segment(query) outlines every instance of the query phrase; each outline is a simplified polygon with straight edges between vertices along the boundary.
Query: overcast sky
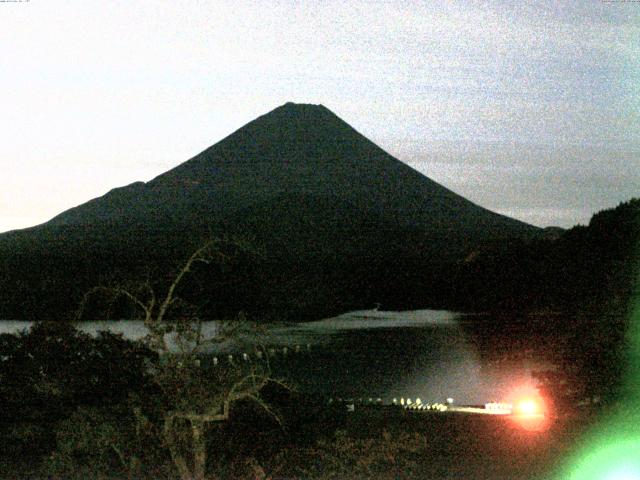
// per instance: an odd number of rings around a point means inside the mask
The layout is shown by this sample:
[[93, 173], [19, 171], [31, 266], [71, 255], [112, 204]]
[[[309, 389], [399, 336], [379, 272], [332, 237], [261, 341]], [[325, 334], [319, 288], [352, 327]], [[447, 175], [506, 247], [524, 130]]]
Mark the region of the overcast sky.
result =
[[131, 182], [150, 179], [200, 152], [252, 119], [288, 101], [323, 104], [403, 162], [478, 204], [540, 226], [585, 224], [592, 213], [640, 194], [640, 3], [596, 0], [475, 2], [471, 1], [286, 1], [33, 0], [0, 3], [0, 232], [41, 223], [62, 211]]

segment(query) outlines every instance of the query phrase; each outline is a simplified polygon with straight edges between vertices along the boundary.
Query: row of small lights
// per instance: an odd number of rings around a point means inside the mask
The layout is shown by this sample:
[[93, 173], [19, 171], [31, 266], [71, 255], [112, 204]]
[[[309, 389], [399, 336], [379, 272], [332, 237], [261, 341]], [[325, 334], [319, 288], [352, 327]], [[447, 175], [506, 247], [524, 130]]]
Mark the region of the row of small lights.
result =
[[[494, 413], [512, 413], [517, 410], [520, 414], [535, 414], [539, 410], [539, 406], [535, 400], [528, 398], [520, 401], [516, 410], [511, 403], [503, 402], [491, 402], [484, 405], [485, 410]], [[398, 399], [393, 397], [392, 405], [401, 407], [407, 410], [417, 410], [446, 411], [454, 402], [453, 398], [447, 398], [446, 403], [423, 403], [420, 398], [416, 398], [413, 402], [411, 398], [403, 398]], [[341, 398], [336, 399], [330, 398], [328, 402], [331, 405], [335, 400], [339, 403], [361, 404], [378, 405], [384, 405], [381, 398], [373, 398], [371, 397], [366, 400], [361, 399], [353, 400], [344, 400]]]
[[[397, 398], [393, 398], [392, 405], [396, 406], [400, 406], [405, 409], [416, 410], [430, 410], [445, 411], [449, 405], [453, 404], [453, 398], [447, 398], [447, 404], [441, 403], [422, 403], [421, 399], [417, 398], [414, 403], [410, 398], [405, 399], [404, 397], [399, 400]], [[383, 405], [383, 402], [381, 398], [372, 398], [371, 396], [368, 400], [358, 399], [357, 401], [349, 400], [344, 400], [339, 397], [336, 401], [339, 403], [345, 402], [349, 403], [358, 404]], [[334, 398], [330, 398], [328, 402], [330, 404], [334, 403]]]
[[494, 412], [512, 412], [513, 408], [512, 404], [504, 402], [492, 402], [485, 404], [485, 409]]
[[415, 410], [422, 410], [445, 411], [448, 409], [448, 406], [453, 404], [453, 398], [447, 398], [447, 404], [441, 403], [429, 403], [423, 404], [420, 398], [417, 398], [414, 403], [410, 398], [405, 399], [401, 398], [399, 402], [395, 397], [392, 402], [393, 405], [401, 405], [404, 409]]
[[[256, 360], [261, 360], [267, 357], [286, 356], [290, 353], [300, 353], [304, 351], [311, 351], [311, 345], [307, 343], [306, 348], [302, 346], [297, 345], [290, 349], [287, 347], [283, 347], [282, 349], [270, 348], [263, 351], [256, 351], [254, 355]], [[230, 354], [225, 357], [214, 356], [212, 360], [214, 366], [218, 365], [224, 358], [229, 363], [234, 363], [235, 359], [241, 360], [244, 362], [249, 362], [253, 360], [252, 355], [245, 353], [235, 355]]]

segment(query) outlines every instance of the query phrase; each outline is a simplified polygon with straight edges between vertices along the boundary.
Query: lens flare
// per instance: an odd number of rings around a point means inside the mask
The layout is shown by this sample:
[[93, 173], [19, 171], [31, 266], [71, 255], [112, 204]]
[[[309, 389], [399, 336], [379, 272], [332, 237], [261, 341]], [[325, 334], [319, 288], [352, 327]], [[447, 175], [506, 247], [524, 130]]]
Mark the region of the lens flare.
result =
[[624, 465], [619, 467], [615, 467], [611, 472], [608, 472], [604, 478], [604, 480], [636, 480], [640, 479], [640, 467], [635, 466], [631, 465]]
[[603, 442], [605, 445], [587, 453], [575, 466], [569, 477], [572, 480], [636, 480], [640, 479], [640, 458], [638, 458], [638, 452], [640, 452], [640, 441], [637, 439], [618, 439], [609, 443]]
[[523, 430], [537, 434], [545, 433], [551, 425], [550, 418], [547, 414], [546, 416], [544, 401], [538, 396], [530, 394], [525, 396], [519, 396], [514, 405], [511, 418], [514, 425]]
[[515, 413], [522, 415], [538, 415], [542, 413], [538, 401], [532, 398], [525, 398], [518, 401], [515, 408]]

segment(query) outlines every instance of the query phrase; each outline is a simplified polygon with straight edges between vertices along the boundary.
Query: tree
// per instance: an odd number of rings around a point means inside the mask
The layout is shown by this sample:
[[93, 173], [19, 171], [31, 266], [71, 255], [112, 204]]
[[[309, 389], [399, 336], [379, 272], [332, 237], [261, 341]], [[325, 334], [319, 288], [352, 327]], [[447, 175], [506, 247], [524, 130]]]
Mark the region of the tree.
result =
[[[241, 338], [251, 326], [242, 313], [231, 321], [220, 322], [214, 335], [208, 336], [203, 333], [203, 321], [198, 307], [180, 295], [188, 277], [201, 265], [209, 265], [215, 262], [228, 262], [230, 258], [224, 247], [228, 245], [226, 241], [212, 240], [195, 251], [187, 260], [169, 284], [163, 296], [158, 296], [151, 282], [147, 281], [131, 288], [120, 286], [98, 286], [86, 293], [78, 311], [78, 318], [82, 317], [85, 307], [97, 295], [105, 297], [109, 306], [124, 298], [133, 305], [140, 314], [149, 333], [143, 341], [146, 346], [158, 354], [158, 361], [153, 363], [149, 370], [160, 394], [158, 398], [143, 398], [136, 414], [142, 423], [147, 422], [144, 411], [152, 405], [161, 411], [161, 437], [182, 480], [205, 479], [207, 460], [207, 433], [210, 427], [228, 421], [233, 404], [244, 400], [254, 402], [280, 423], [280, 417], [260, 396], [262, 389], [270, 383], [281, 383], [271, 377], [267, 352], [263, 350], [259, 356], [265, 360], [256, 359], [213, 368], [208, 362], [207, 350], [213, 346]], [[234, 241], [236, 247], [246, 248], [245, 244]]]

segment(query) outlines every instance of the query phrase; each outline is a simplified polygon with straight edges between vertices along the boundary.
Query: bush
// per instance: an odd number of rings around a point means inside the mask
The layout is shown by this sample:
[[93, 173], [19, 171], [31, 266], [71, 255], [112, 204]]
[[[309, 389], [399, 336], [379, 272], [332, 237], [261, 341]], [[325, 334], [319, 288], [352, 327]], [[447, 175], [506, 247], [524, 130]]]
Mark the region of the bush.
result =
[[70, 324], [38, 322], [29, 330], [13, 335], [8, 334], [0, 335], [0, 401], [3, 407], [0, 413], [0, 441], [3, 451], [8, 454], [45, 454], [52, 451], [56, 444], [55, 432], [58, 424], [68, 418], [80, 407], [110, 408], [127, 403], [132, 395], [139, 394], [150, 387], [146, 364], [155, 357], [151, 351], [136, 343], [125, 340], [121, 336], [103, 332], [96, 338], [80, 332]]

